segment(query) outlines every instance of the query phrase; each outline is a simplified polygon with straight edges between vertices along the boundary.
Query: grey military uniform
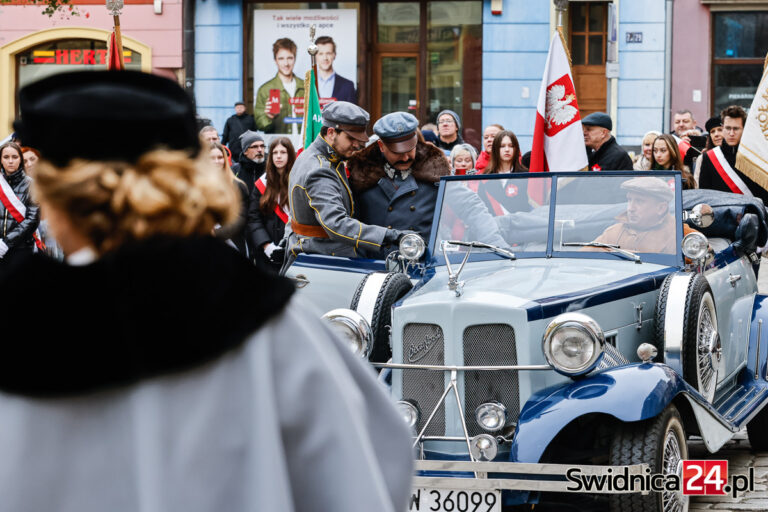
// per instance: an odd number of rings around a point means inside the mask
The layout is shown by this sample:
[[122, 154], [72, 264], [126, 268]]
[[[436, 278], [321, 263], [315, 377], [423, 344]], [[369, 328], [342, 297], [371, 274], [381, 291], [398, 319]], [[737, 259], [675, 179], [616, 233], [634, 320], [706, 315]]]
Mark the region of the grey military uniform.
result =
[[[286, 270], [300, 253], [312, 253], [348, 257], [365, 257], [377, 253], [381, 247], [387, 231], [385, 227], [365, 224], [354, 218], [355, 206], [343, 162], [324, 139], [319, 137], [298, 157], [290, 173], [289, 186], [289, 201], [291, 212], [291, 222], [286, 228], [286, 263], [282, 269]], [[322, 229], [323, 236], [314, 236], [306, 233]]]

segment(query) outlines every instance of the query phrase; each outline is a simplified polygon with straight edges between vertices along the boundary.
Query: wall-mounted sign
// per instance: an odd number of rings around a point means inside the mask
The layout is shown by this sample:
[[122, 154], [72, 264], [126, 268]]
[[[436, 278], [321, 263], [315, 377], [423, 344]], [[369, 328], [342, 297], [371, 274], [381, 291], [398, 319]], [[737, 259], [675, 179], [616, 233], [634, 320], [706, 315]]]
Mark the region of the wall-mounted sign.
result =
[[[32, 64], [79, 65], [102, 65], [106, 66], [107, 50], [103, 49], [94, 50], [88, 49], [61, 49], [59, 50], [40, 50], [32, 51]], [[130, 65], [133, 52], [124, 49], [123, 53], [125, 63]], [[28, 56], [23, 56], [22, 65], [30, 64]]]
[[633, 43], [642, 43], [643, 41], [643, 32], [627, 32], [626, 35], [626, 43], [630, 44]]

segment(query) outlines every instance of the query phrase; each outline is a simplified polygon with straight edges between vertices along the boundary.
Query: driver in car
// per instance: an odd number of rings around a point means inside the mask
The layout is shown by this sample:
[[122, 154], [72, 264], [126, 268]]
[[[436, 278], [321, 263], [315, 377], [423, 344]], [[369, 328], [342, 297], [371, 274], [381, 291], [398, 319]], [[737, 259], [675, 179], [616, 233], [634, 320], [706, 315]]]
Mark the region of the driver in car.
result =
[[[677, 250], [674, 215], [669, 212], [669, 204], [674, 198], [674, 191], [660, 178], [646, 176], [627, 180], [620, 187], [627, 192], [627, 210], [616, 218], [619, 222], [607, 228], [601, 235], [596, 238], [595, 242], [617, 246], [622, 249], [640, 253], [659, 253], [674, 254]], [[695, 231], [683, 222], [684, 236]], [[584, 248], [588, 250], [601, 250], [596, 248]]]

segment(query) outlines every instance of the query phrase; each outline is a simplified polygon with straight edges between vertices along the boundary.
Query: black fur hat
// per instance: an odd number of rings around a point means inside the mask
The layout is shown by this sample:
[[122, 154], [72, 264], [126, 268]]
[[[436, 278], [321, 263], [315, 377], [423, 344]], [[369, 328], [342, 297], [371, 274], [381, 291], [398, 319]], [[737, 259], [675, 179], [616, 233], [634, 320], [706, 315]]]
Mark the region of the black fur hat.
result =
[[62, 167], [72, 159], [79, 158], [91, 160], [135, 162], [145, 152], [160, 147], [178, 150], [187, 150], [196, 155], [200, 148], [195, 122], [194, 107], [190, 97], [177, 83], [163, 77], [135, 71], [81, 71], [54, 75], [24, 87], [19, 94], [21, 118], [13, 124], [24, 145], [37, 148], [44, 158]]

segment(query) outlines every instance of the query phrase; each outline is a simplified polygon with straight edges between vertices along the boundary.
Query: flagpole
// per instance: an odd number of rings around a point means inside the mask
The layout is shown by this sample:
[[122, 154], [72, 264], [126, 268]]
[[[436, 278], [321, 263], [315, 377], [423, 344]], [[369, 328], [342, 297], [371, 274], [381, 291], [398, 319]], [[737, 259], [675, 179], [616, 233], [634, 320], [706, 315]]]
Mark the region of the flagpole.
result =
[[318, 47], [315, 43], [315, 34], [316, 28], [313, 23], [310, 28], [310, 44], [308, 48], [308, 52], [310, 56], [311, 62], [311, 67], [314, 74], [314, 78], [315, 88], [319, 91], [318, 83], [317, 70], [316, 55], [318, 51]]
[[120, 17], [121, 11], [124, 5], [124, 0], [106, 0], [106, 8], [113, 17], [116, 48], [112, 48], [112, 53], [117, 52], [120, 65], [120, 69], [124, 69], [124, 62], [123, 49], [120, 25]]
[[564, 29], [564, 20], [565, 14], [568, 8], [569, 0], [553, 0], [554, 2], [557, 13], [557, 31], [569, 62], [569, 66], [572, 66], [572, 60], [569, 47], [566, 40]]

